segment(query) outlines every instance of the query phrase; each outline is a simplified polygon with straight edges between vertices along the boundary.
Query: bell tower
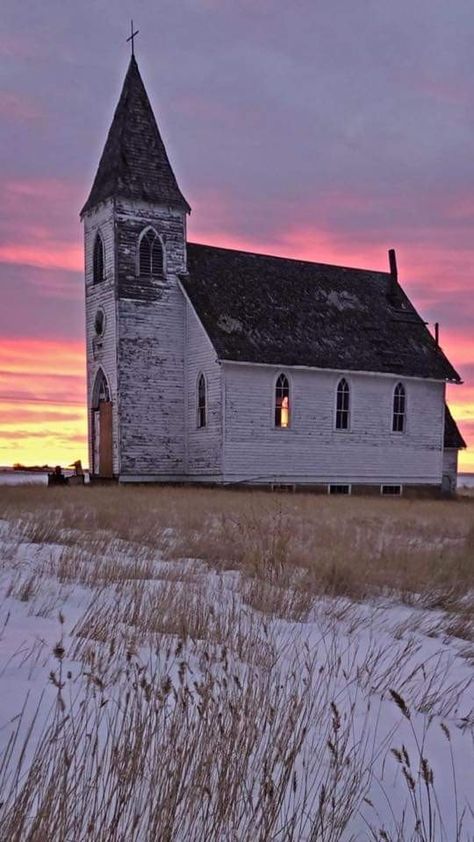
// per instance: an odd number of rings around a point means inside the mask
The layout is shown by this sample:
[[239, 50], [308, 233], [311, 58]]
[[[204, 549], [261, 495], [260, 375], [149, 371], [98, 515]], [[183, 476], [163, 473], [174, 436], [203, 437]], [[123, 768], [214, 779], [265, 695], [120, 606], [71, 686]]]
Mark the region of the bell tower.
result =
[[186, 271], [186, 218], [190, 208], [179, 188], [167, 154], [133, 53], [89, 197], [81, 212], [84, 225], [85, 255], [89, 464], [93, 476], [116, 477], [122, 481], [179, 479], [184, 473], [184, 300], [178, 285], [178, 276]]

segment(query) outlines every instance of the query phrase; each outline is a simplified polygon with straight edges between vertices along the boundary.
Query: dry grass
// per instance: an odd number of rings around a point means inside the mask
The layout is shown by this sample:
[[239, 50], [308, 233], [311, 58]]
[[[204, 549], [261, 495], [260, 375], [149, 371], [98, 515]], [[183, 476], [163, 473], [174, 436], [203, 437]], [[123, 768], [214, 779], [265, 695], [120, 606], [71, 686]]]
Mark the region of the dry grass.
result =
[[[58, 646], [58, 669], [50, 676], [58, 691], [55, 709], [34, 748], [28, 773], [22, 778], [20, 764], [8, 775], [9, 762], [15, 754], [15, 738], [21, 731], [22, 719], [0, 765], [0, 785], [5, 798], [0, 815], [0, 837], [11, 841], [52, 839], [135, 840], [268, 840], [337, 839], [360, 804], [369, 776], [367, 728], [363, 727], [357, 748], [353, 747], [351, 717], [340, 712], [330, 697], [332, 683], [313, 685], [314, 669], [309, 652], [303, 653], [297, 665], [298, 675], [275, 668], [258, 673], [232, 669], [224, 648], [211, 660], [203, 660], [197, 681], [188, 663], [192, 653], [181, 642], [173, 654], [149, 671], [135, 655], [129, 655], [127, 673], [121, 676], [119, 696], [114, 700], [109, 686], [94, 665], [87, 694], [78, 700], [61, 665], [62, 653]], [[29, 748], [30, 731], [26, 732], [20, 755]], [[327, 668], [334, 676], [339, 667], [328, 662]]]
[[[394, 631], [393, 646], [372, 636], [372, 623], [389, 598], [432, 609], [434, 635], [456, 635], [460, 647], [472, 640], [474, 503], [328, 498], [198, 489], [140, 488], [91, 488], [49, 489], [0, 487], [0, 517], [6, 521], [1, 536], [7, 550], [0, 565], [10, 578], [6, 593], [40, 616], [56, 609], [59, 596], [72, 587], [87, 595], [87, 604], [65, 634], [66, 620], [61, 613], [50, 681], [55, 696], [48, 716], [39, 702], [37, 713], [20, 713], [0, 763], [0, 838], [13, 842], [55, 840], [106, 842], [208, 842], [304, 842], [341, 842], [356, 815], [367, 825], [367, 839], [403, 842], [463, 842], [463, 815], [445, 832], [424, 740], [413, 724], [414, 715], [450, 718], [465, 730], [473, 728], [472, 711], [457, 721], [469, 679], [451, 676], [451, 652], [427, 658], [413, 633], [416, 611]], [[369, 798], [374, 771], [382, 756], [407, 789], [406, 809], [391, 815], [391, 828], [379, 818]], [[393, 743], [393, 732], [377, 737], [379, 711], [388, 698], [413, 730], [411, 749]], [[36, 664], [44, 657], [44, 643], [36, 641], [20, 662]], [[304, 636], [308, 619], [319, 632], [317, 642]], [[369, 596], [374, 604], [369, 613], [361, 603]], [[451, 746], [448, 728], [441, 737]]]
[[[0, 516], [16, 523], [11, 540], [26, 539], [41, 546], [46, 543], [68, 545], [56, 562], [59, 578], [93, 584], [117, 578], [154, 579], [153, 563], [157, 559], [195, 558], [220, 570], [232, 568], [275, 587], [290, 585], [303, 593], [345, 595], [358, 599], [368, 595], [395, 594], [408, 602], [456, 612], [462, 603], [462, 614], [466, 615], [465, 595], [474, 587], [474, 502], [417, 501], [368, 499], [336, 499], [309, 495], [285, 496], [264, 493], [201, 489], [151, 488], [72, 488], [66, 490], [0, 487]], [[127, 559], [119, 564], [121, 542], [127, 545]], [[130, 563], [129, 544], [135, 545], [134, 558]], [[277, 592], [267, 587], [268, 598], [275, 599]], [[248, 585], [256, 597], [258, 586]], [[112, 570], [107, 559], [113, 556]], [[88, 564], [87, 555], [95, 561]]]

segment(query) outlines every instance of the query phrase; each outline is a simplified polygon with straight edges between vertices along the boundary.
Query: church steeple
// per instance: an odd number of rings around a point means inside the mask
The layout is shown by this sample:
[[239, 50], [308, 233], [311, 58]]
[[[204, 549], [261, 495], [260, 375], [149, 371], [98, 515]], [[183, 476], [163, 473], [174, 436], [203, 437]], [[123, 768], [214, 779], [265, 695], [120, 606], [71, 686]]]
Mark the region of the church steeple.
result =
[[113, 197], [144, 201], [176, 208], [190, 212], [190, 207], [179, 188], [165, 149], [134, 55], [132, 55], [120, 97], [109, 132], [90, 194], [82, 210], [81, 215], [90, 210], [99, 203]]

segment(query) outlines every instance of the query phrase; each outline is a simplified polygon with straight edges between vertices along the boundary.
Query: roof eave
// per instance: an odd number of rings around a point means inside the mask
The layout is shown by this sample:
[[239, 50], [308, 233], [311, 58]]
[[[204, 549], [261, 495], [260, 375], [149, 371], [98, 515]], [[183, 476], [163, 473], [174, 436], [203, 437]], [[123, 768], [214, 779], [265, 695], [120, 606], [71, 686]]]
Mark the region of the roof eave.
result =
[[[125, 193], [112, 191], [109, 195], [104, 195], [103, 197], [93, 200], [92, 201], [90, 196], [79, 213], [80, 220], [82, 220], [83, 216], [93, 210], [100, 205], [115, 199], [122, 199], [137, 200], [136, 198]], [[152, 204], [162, 205], [174, 209], [178, 209], [188, 214], [191, 214], [191, 207], [183, 196], [181, 200], [173, 201], [169, 201], [169, 199], [157, 199], [151, 202], [149, 198], [140, 200]]]
[[[345, 373], [370, 376], [377, 376], [387, 378], [392, 378], [396, 377], [409, 380], [425, 381], [443, 383], [457, 383], [457, 381], [452, 381], [445, 377], [421, 376], [422, 375], [405, 374], [398, 372], [392, 372], [378, 371], [367, 369], [348, 369], [347, 367], [335, 368], [335, 367], [295, 364], [280, 361], [271, 363], [248, 360], [238, 360], [219, 356], [219, 361], [223, 364], [254, 366], [303, 370], [325, 371], [339, 373]], [[196, 307], [192, 307], [196, 312]]]

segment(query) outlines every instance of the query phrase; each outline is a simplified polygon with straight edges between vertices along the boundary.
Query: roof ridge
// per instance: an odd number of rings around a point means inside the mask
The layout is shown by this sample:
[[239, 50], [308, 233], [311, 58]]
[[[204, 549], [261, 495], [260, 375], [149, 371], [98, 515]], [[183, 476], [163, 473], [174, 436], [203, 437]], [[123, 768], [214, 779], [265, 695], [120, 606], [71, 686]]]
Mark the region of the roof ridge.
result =
[[208, 248], [216, 250], [249, 256], [295, 263], [301, 263], [311, 266], [318, 266], [350, 271], [383, 275], [389, 277], [391, 272], [377, 269], [372, 269], [365, 267], [358, 267], [308, 260], [303, 258], [287, 257], [280, 255], [269, 254], [265, 252], [253, 252], [241, 249], [219, 246], [208, 243], [188, 242], [188, 247]]
[[396, 317], [401, 312], [389, 296], [390, 274], [270, 256], [209, 245], [190, 243], [188, 250], [188, 273], [181, 276], [182, 284], [220, 360], [273, 365], [304, 366], [341, 371], [369, 372], [444, 381], [461, 382], [459, 377], [401, 287], [397, 287], [396, 304], [403, 308], [404, 318]]

